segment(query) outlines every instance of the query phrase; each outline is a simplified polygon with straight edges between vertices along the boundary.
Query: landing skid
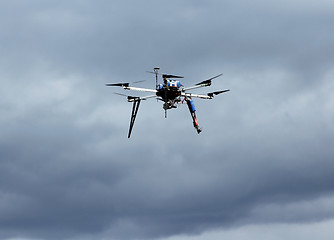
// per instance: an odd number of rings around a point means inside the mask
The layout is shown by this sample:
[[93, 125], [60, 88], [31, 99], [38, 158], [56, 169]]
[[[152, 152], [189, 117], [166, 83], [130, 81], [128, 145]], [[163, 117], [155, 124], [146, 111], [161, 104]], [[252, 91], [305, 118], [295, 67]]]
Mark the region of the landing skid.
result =
[[199, 126], [198, 121], [196, 117], [196, 113], [195, 112], [196, 110], [192, 100], [190, 99], [186, 99], [186, 100], [190, 113], [193, 120], [193, 125], [197, 132], [199, 134], [202, 130]]
[[134, 100], [133, 105], [131, 116], [130, 125], [129, 129], [128, 138], [130, 138], [133, 127], [137, 114], [141, 100], [141, 98], [140, 100], [139, 98]]

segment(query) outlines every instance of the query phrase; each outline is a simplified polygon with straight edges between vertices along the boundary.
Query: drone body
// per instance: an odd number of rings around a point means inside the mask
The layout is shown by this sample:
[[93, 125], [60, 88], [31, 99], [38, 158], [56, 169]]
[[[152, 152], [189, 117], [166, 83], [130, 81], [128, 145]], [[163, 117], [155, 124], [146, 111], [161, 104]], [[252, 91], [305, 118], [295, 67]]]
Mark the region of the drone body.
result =
[[[180, 81], [172, 79], [178, 79], [184, 77], [166, 74], [162, 74], [163, 83], [158, 85], [159, 68], [154, 68], [154, 72], [149, 72], [155, 74], [156, 78], [156, 89], [152, 89], [140, 88], [130, 86], [130, 83], [120, 83], [106, 84], [106, 86], [117, 86], [121, 87], [126, 90], [130, 90], [155, 93], [153, 95], [142, 97], [127, 96], [129, 102], [133, 102], [128, 138], [130, 138], [132, 130], [137, 114], [141, 100], [145, 100], [151, 98], [156, 98], [159, 100], [163, 101], [163, 108], [165, 111], [165, 117], [167, 117], [167, 109], [177, 108], [178, 104], [186, 103], [190, 112], [193, 121], [193, 125], [199, 134], [202, 131], [198, 124], [196, 116], [196, 109], [192, 98], [212, 99], [216, 95], [229, 91], [228, 89], [209, 93], [201, 95], [187, 92], [188, 91], [194, 89], [210, 86], [212, 80], [222, 75], [220, 74], [207, 80], [201, 82], [192, 87], [186, 88], [182, 85]], [[115, 94], [124, 95], [117, 93]]]

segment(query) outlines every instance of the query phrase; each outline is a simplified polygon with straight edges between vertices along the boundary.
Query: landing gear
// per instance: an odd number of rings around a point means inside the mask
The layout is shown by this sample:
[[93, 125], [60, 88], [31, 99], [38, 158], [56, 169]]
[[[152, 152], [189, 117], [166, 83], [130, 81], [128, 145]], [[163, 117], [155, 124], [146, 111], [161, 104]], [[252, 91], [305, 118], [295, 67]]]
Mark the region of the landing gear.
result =
[[199, 127], [198, 121], [196, 117], [196, 113], [195, 112], [196, 110], [192, 99], [186, 99], [187, 105], [189, 109], [191, 116], [193, 120], [193, 124], [195, 129], [196, 129], [198, 134], [203, 130]]
[[141, 99], [140, 98], [136, 98], [135, 100], [134, 98], [132, 112], [131, 116], [130, 125], [129, 129], [128, 138], [130, 138], [132, 130], [137, 114]]

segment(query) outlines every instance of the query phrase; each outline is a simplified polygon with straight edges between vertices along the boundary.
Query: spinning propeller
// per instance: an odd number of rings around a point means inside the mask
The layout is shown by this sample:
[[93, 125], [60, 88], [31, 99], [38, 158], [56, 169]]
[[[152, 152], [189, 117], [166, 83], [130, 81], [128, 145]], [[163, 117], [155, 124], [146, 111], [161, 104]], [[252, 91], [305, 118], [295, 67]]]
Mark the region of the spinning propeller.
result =
[[115, 92], [113, 93], [118, 95], [127, 97], [128, 101], [129, 102], [135, 101], [134, 100], [139, 98], [140, 97], [131, 96], [119, 93]]
[[157, 72], [147, 71], [146, 72], [153, 74], [159, 75], [163, 77], [164, 78], [185, 78], [182, 76], [173, 75], [167, 74], [162, 74]]
[[[130, 83], [128, 82], [124, 83], [107, 83], [106, 86], [116, 86], [125, 87], [129, 87]], [[138, 83], [146, 81], [147, 80], [139, 80], [141, 81], [137, 81], [131, 82], [131, 84]]]
[[222, 93], [230, 91], [229, 89], [225, 90], [224, 90], [212, 92], [207, 94], [209, 97], [213, 97], [214, 95], [218, 95]]
[[211, 81], [214, 79], [219, 77], [223, 75], [224, 74], [220, 74], [211, 78], [201, 82], [195, 85], [203, 85], [210, 86], [211, 85]]

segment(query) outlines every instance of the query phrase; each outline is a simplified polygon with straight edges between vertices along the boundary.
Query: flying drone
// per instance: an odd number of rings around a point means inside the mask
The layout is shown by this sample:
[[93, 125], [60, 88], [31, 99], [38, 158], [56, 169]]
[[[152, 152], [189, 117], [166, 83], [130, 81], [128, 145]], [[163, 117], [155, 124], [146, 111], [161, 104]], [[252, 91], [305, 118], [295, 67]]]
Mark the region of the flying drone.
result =
[[[134, 87], [130, 86], [130, 83], [107, 83], [106, 86], [117, 86], [121, 87], [126, 90], [129, 90], [154, 93], [154, 95], [147, 96], [143, 97], [131, 96], [123, 94], [117, 93], [115, 94], [126, 96], [129, 102], [133, 102], [128, 138], [130, 138], [131, 134], [138, 111], [141, 100], [146, 100], [152, 98], [156, 98], [163, 102], [163, 108], [165, 112], [165, 118], [167, 118], [167, 110], [169, 109], [176, 108], [180, 104], [186, 103], [190, 112], [193, 121], [193, 125], [199, 134], [202, 130], [199, 126], [198, 121], [196, 117], [196, 109], [192, 98], [213, 99], [215, 95], [230, 91], [229, 89], [212, 92], [205, 94], [194, 94], [187, 91], [191, 90], [204, 87], [212, 86], [211, 85], [212, 80], [223, 75], [221, 74], [213, 77], [203, 81], [191, 87], [184, 87], [181, 82], [175, 79], [184, 78], [181, 76], [166, 74], [160, 74], [159, 72], [160, 68], [156, 67], [153, 72], [148, 72], [155, 74], [156, 82], [156, 89], [151, 89]], [[162, 75], [163, 83], [158, 83], [158, 76]]]

